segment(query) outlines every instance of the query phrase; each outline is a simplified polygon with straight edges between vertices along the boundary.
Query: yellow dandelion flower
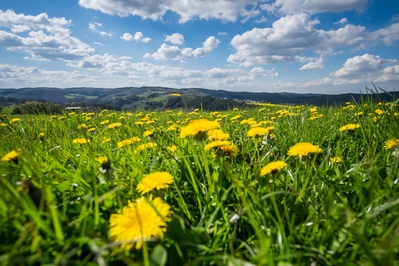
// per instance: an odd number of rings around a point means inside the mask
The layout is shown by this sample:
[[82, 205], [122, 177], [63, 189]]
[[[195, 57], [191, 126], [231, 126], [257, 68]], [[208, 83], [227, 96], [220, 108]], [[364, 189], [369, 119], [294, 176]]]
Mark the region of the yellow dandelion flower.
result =
[[136, 153], [149, 148], [153, 148], [157, 146], [157, 144], [153, 142], [148, 142], [150, 143], [147, 143], [140, 145], [136, 148], [135, 153]]
[[129, 140], [133, 142], [139, 142], [142, 140], [138, 137], [131, 137]]
[[125, 243], [120, 246], [124, 249], [128, 250], [135, 246], [136, 249], [140, 249], [144, 241], [148, 241], [153, 237], [162, 238], [166, 230], [166, 222], [170, 221], [169, 215], [171, 214], [170, 206], [159, 198], [158, 197], [153, 200], [151, 196], [148, 198], [142, 197], [136, 200], [136, 202], [131, 202], [116, 214], [111, 214], [110, 221], [110, 236], [113, 241], [118, 242], [123, 242], [134, 241], [134, 243]]
[[19, 118], [14, 118], [12, 119], [11, 119], [10, 123], [16, 123], [21, 121], [23, 119]]
[[274, 173], [288, 165], [283, 161], [274, 161], [276, 162], [271, 162], [269, 163], [261, 169], [261, 176], [262, 176], [266, 175], [270, 173]]
[[127, 146], [133, 143], [132, 140], [128, 139], [124, 140], [123, 140], [117, 143], [117, 147], [120, 148], [125, 147], [123, 146]]
[[109, 120], [105, 120], [100, 122], [101, 125], [108, 124], [109, 122]]
[[237, 155], [239, 151], [238, 149], [232, 142], [224, 140], [216, 140], [211, 142], [204, 147], [205, 150], [216, 150], [218, 156], [219, 155], [231, 155], [235, 156]]
[[138, 121], [134, 123], [137, 125], [143, 125], [145, 123], [142, 121]]
[[384, 148], [387, 149], [392, 149], [398, 147], [399, 147], [399, 139], [397, 138], [392, 138], [394, 139], [390, 139], [385, 142]]
[[71, 142], [74, 143], [85, 144], [90, 142], [90, 140], [83, 138], [79, 138], [75, 139]]
[[189, 136], [194, 136], [201, 139], [205, 136], [200, 136], [203, 135], [207, 136], [206, 135], [207, 132], [214, 129], [220, 128], [220, 124], [218, 122], [214, 121], [210, 121], [206, 119], [198, 119], [191, 122], [186, 126], [182, 128], [180, 134], [180, 138], [183, 138]]
[[9, 126], [5, 123], [0, 123], [0, 127], [6, 127]]
[[62, 116], [58, 117], [58, 120], [64, 120], [65, 118], [65, 116]]
[[146, 193], [155, 189], [158, 190], [166, 188], [171, 184], [174, 182], [174, 178], [170, 173], [166, 172], [156, 172], [147, 175], [141, 180], [137, 186], [137, 191], [141, 193], [143, 195]]
[[339, 163], [343, 162], [343, 158], [339, 156], [335, 156], [335, 157], [330, 158], [330, 161], [333, 163]]
[[152, 135], [154, 132], [153, 130], [147, 130], [143, 133], [143, 137], [147, 137]]
[[214, 130], [209, 131], [207, 135], [209, 140], [226, 140], [231, 136], [228, 133], [224, 133], [222, 130], [216, 129]]
[[175, 145], [171, 145], [173, 146], [169, 146], [167, 147], [169, 151], [173, 152], [177, 151], [177, 146]]
[[177, 125], [175, 124], [172, 125], [167, 128], [167, 131], [176, 131], [177, 129]]
[[107, 170], [111, 168], [110, 163], [110, 162], [107, 156], [100, 156], [94, 159], [96, 160], [96, 161], [101, 164], [101, 167], [105, 170]]
[[102, 141], [102, 145], [103, 144], [111, 141], [111, 138], [107, 137], [109, 138], [105, 137], [104, 137]]
[[376, 113], [379, 115], [385, 114], [383, 113], [385, 112], [380, 109], [376, 109], [375, 112]]
[[269, 127], [265, 128], [261, 127], [253, 127], [255, 128], [251, 128], [247, 133], [247, 136], [250, 137], [257, 137], [266, 135], [270, 134], [271, 130], [275, 129], [273, 128], [275, 127]]
[[303, 143], [298, 143], [291, 147], [288, 151], [288, 155], [290, 156], [294, 156], [299, 157], [306, 156], [311, 153], [318, 153], [322, 152], [322, 149], [318, 146], [312, 144], [308, 142], [301, 142]]
[[43, 141], [45, 137], [45, 133], [41, 132], [40, 134], [39, 132], [38, 138], [42, 141]]
[[120, 123], [112, 123], [107, 127], [112, 129], [115, 128], [119, 127], [123, 124]]
[[6, 154], [2, 159], [2, 161], [9, 162], [13, 162], [17, 164], [18, 162], [18, 153], [14, 150], [12, 150], [12, 151]]
[[87, 128], [87, 125], [85, 124], [80, 124], [78, 127], [78, 129], [83, 129]]
[[346, 125], [345, 125], [339, 128], [339, 130], [340, 132], [345, 131], [353, 131], [358, 128], [360, 128], [360, 125], [358, 124], [348, 124]]
[[90, 134], [90, 132], [93, 132], [97, 129], [94, 127], [90, 128], [87, 130]]

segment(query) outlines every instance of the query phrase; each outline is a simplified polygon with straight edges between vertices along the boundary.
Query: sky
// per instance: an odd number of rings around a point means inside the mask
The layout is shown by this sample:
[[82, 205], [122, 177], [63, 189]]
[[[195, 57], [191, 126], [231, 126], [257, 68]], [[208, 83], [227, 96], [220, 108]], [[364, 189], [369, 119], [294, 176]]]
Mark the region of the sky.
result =
[[177, 88], [202, 88], [235, 91], [317, 93], [335, 94], [351, 92], [365, 92], [374, 85], [388, 91], [399, 90], [399, 0], [268, 0], [264, 1], [248, 0], [40, 0], [2, 0], [0, 4], [0, 88], [45, 87], [103, 87], [107, 88], [126, 87], [159, 86]]

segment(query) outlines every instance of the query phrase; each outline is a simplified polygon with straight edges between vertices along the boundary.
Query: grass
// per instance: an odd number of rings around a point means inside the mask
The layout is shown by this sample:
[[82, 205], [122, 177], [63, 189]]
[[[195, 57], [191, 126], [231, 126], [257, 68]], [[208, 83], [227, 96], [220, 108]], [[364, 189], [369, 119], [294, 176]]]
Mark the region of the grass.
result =
[[13, 109], [12, 107], [3, 107], [2, 112], [4, 114], [8, 114], [8, 115], [12, 113]]
[[[0, 262], [5, 265], [113, 265], [117, 264], [148, 265], [397, 265], [399, 261], [399, 170], [398, 146], [386, 147], [386, 141], [399, 138], [398, 103], [377, 103], [365, 100], [361, 102], [332, 107], [266, 105], [243, 111], [239, 110], [207, 113], [199, 110], [189, 113], [179, 111], [127, 113], [103, 111], [99, 113], [67, 113], [61, 116], [24, 116], [20, 122], [11, 122], [12, 116], [4, 116], [0, 130], [3, 137], [0, 153], [2, 157], [14, 149], [18, 154], [18, 163], [0, 161], [2, 198], [0, 196]], [[110, 238], [110, 218], [125, 206], [143, 196], [135, 189], [145, 175], [159, 171], [171, 173], [175, 181], [167, 188], [145, 194], [144, 198], [159, 197], [170, 206], [172, 211], [164, 236], [146, 241], [141, 249], [125, 250], [120, 248], [122, 243]], [[192, 137], [180, 138], [180, 129], [199, 118], [219, 121], [220, 127], [240, 150], [236, 156], [209, 151], [203, 148], [211, 141]], [[298, 142], [308, 142], [321, 148], [321, 152], [302, 157], [288, 156], [287, 151]], [[274, 127], [269, 135], [262, 137], [247, 137], [248, 130], [255, 126]], [[268, 163], [282, 160], [288, 165], [261, 177], [260, 172]], [[95, 158], [107, 156], [111, 168], [99, 169], [100, 164]], [[138, 136], [141, 140], [119, 148], [117, 143]], [[341, 126], [357, 123], [360, 127], [352, 131], [340, 131]], [[72, 143], [79, 138], [90, 140], [87, 144]], [[156, 143], [152, 148], [139, 148], [146, 143]], [[120, 121], [121, 125], [112, 129], [107, 126]], [[148, 137], [142, 136], [146, 130], [154, 131]], [[336, 157], [342, 158], [342, 162], [331, 162]]]

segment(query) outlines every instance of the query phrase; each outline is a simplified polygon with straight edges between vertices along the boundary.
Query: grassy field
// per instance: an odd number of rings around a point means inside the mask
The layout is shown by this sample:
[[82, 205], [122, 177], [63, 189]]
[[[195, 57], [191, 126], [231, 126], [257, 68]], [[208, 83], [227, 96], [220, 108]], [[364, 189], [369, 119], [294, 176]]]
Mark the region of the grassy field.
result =
[[0, 122], [1, 143], [0, 182], [2, 194], [0, 198], [0, 262], [4, 265], [276, 265], [399, 265], [399, 103], [377, 103], [365, 101], [332, 107], [261, 105], [249, 110], [233, 110], [225, 112], [177, 111], [137, 113], [103, 111], [99, 113], [67, 113], [57, 116], [27, 116], [20, 118], [5, 115]]
[[98, 96], [94, 96], [79, 94], [69, 94], [64, 96], [66, 97], [64, 98], [70, 99], [74, 99], [76, 97], [80, 97], [82, 96], [86, 98], [87, 99], [94, 99], [98, 98]]

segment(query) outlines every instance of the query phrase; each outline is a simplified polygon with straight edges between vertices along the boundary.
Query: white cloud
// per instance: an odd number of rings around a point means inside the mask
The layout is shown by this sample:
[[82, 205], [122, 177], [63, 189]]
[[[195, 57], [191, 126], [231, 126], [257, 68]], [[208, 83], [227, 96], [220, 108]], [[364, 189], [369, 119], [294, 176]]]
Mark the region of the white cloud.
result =
[[[390, 44], [399, 39], [399, 23], [392, 24], [384, 28], [371, 32], [367, 31], [365, 27], [349, 24], [337, 29], [327, 30], [315, 28], [320, 23], [318, 19], [312, 19], [310, 15], [305, 13], [290, 15], [283, 17], [273, 23], [271, 28], [254, 28], [241, 34], [233, 37], [231, 44], [237, 51], [229, 56], [227, 61], [233, 63], [245, 66], [257, 64], [315, 61], [316, 58], [305, 57], [305, 54], [314, 53], [321, 55], [334, 53], [338, 49], [349, 48], [359, 50], [371, 45], [375, 45], [381, 43]], [[315, 67], [313, 63], [304, 68]]]
[[164, 40], [165, 42], [169, 42], [173, 44], [180, 45], [182, 45], [183, 44], [185, 40], [184, 41], [184, 36], [182, 34], [178, 33], [174, 33], [171, 35], [166, 35]]
[[150, 42], [151, 40], [151, 38], [143, 36], [142, 32], [136, 32], [133, 37], [130, 33], [124, 33], [120, 38], [126, 41], [137, 40], [135, 41], [140, 41], [146, 43]]
[[249, 11], [245, 8], [249, 6], [255, 6], [260, 1], [254, 0], [243, 0], [239, 1], [219, 0], [205, 0], [201, 1], [193, 0], [180, 1], [168, 0], [140, 1], [122, 0], [118, 1], [108, 0], [79, 0], [79, 4], [83, 7], [98, 10], [107, 14], [123, 16], [136, 15], [146, 19], [158, 20], [162, 18], [167, 11], [171, 11], [177, 13], [180, 17], [179, 23], [184, 23], [196, 17], [203, 19], [219, 19], [225, 21], [236, 21], [238, 17], [251, 17], [259, 11], [253, 9]]
[[347, 59], [342, 68], [332, 73], [331, 72], [331, 76], [336, 77], [366, 77], [375, 76], [375, 74], [381, 71], [385, 67], [390, 64], [397, 62], [397, 60], [388, 59], [384, 59], [377, 55], [365, 54], [361, 56], [357, 56]]
[[125, 33], [121, 36], [120, 37], [120, 38], [126, 41], [129, 41], [133, 40], [133, 36], [129, 33]]
[[294, 14], [303, 12], [311, 14], [329, 12], [335, 12], [335, 13], [352, 10], [361, 10], [365, 8], [369, 0], [336, 0], [332, 1], [318, 0], [277, 0], [270, 4], [263, 4], [260, 6], [262, 10], [272, 13], [290, 14]]
[[324, 65], [324, 61], [323, 58], [320, 58], [315, 61], [312, 61], [302, 66], [299, 70], [310, 70], [323, 69]]
[[375, 40], [382, 40], [384, 44], [388, 45], [392, 45], [393, 42], [399, 40], [399, 23], [395, 23], [386, 27], [375, 31], [370, 34], [370, 39]]
[[217, 36], [218, 35], [219, 36], [223, 36], [229, 34], [226, 32], [218, 32]]
[[94, 52], [93, 48], [76, 38], [71, 36], [69, 28], [71, 21], [68, 21], [64, 18], [49, 18], [45, 12], [36, 16], [26, 16], [23, 14], [16, 14], [13, 10], [0, 11], [0, 27], [9, 28], [11, 32], [0, 30], [0, 47], [3, 47], [10, 51], [25, 51], [31, 55], [27, 59], [42, 60], [61, 60], [65, 61], [78, 60]]
[[146, 58], [150, 58], [150, 56], [156, 60], [181, 60], [204, 57], [209, 54], [213, 49], [217, 47], [220, 41], [213, 36], [209, 36], [203, 44], [203, 46], [195, 49], [189, 48], [180, 48], [177, 46], [170, 46], [164, 43], [157, 51], [151, 55], [147, 53], [142, 57]]
[[343, 18], [338, 21], [333, 23], [334, 24], [342, 24], [340, 25], [347, 24], [348, 23], [348, 19], [346, 18], [347, 17]]
[[263, 16], [259, 19], [255, 20], [255, 23], [261, 23], [266, 22], [269, 20], [264, 16]]
[[279, 76], [279, 72], [275, 72], [275, 68], [268, 70], [261, 67], [253, 67], [249, 72], [243, 69], [236, 68], [232, 69], [213, 68], [205, 71], [206, 75], [213, 79], [221, 79], [223, 84], [233, 84], [237, 82], [245, 82], [252, 81], [258, 78], [267, 77], [275, 77]]
[[103, 36], [107, 36], [110, 37], [113, 35], [110, 33], [108, 33], [104, 31], [99, 31], [101, 30], [97, 29], [102, 27], [102, 24], [97, 22], [90, 22], [89, 25], [89, 29], [94, 33], [98, 33]]
[[13, 65], [5, 64], [0, 64], [0, 79], [3, 84], [3, 86], [9, 84], [8, 86], [36, 86], [43, 85], [47, 86], [51, 83], [51, 86], [61, 86], [59, 87], [75, 84], [91, 84], [100, 80], [101, 78], [98, 76], [79, 73], [78, 71], [55, 71], [43, 70], [36, 67], [21, 67]]

